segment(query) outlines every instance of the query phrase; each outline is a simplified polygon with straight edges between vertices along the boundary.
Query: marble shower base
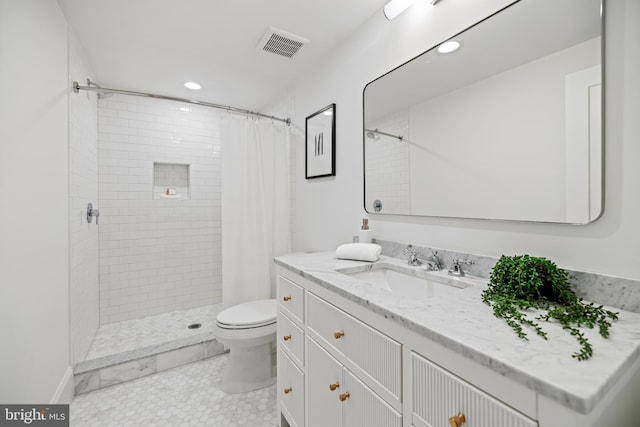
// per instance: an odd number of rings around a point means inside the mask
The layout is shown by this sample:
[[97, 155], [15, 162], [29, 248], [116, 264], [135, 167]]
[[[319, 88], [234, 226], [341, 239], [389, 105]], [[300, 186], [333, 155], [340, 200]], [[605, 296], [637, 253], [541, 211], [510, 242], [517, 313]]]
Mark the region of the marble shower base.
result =
[[[224, 353], [224, 348], [214, 337], [213, 328], [217, 314], [222, 309], [222, 305], [218, 304], [122, 322], [102, 326], [98, 330], [86, 359], [74, 367], [75, 394], [81, 394], [129, 381]], [[201, 328], [189, 330], [188, 325], [200, 322]]]

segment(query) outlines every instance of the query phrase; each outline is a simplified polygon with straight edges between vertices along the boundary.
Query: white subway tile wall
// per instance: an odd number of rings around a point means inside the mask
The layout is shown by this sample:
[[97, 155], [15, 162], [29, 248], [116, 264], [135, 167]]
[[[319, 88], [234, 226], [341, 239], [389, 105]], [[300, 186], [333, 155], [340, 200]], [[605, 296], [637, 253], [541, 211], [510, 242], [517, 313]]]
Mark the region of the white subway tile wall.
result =
[[[95, 93], [83, 92], [76, 95], [72, 94], [69, 98], [69, 165], [70, 169], [69, 180], [70, 213], [69, 217], [70, 247], [70, 322], [71, 364], [84, 360], [99, 324], [98, 243], [98, 228], [95, 223], [89, 224], [86, 219], [87, 204], [91, 202], [96, 206], [98, 202], [98, 161], [97, 130], [97, 97]], [[72, 79], [87, 84], [83, 80], [92, 75], [79, 41], [74, 33], [69, 31], [69, 73]]]
[[[98, 134], [100, 209], [100, 323], [105, 324], [173, 311], [221, 303], [221, 220], [220, 208], [221, 192], [220, 179], [221, 161], [220, 114], [214, 110], [204, 107], [190, 106], [188, 111], [180, 111], [184, 104], [167, 101], [123, 95], [116, 95], [98, 101]], [[153, 199], [154, 163], [188, 165], [189, 181], [189, 197], [170, 199]]]
[[410, 148], [410, 135], [408, 135], [409, 126], [407, 114], [400, 113], [385, 118], [374, 124], [367, 124], [368, 128], [375, 129], [395, 135], [403, 135], [404, 141], [384, 135], [378, 135], [380, 139], [365, 138], [366, 162], [365, 166], [366, 186], [365, 206], [369, 212], [374, 212], [373, 204], [375, 200], [380, 200], [382, 204], [382, 213], [392, 214], [410, 212], [410, 164], [409, 160]]

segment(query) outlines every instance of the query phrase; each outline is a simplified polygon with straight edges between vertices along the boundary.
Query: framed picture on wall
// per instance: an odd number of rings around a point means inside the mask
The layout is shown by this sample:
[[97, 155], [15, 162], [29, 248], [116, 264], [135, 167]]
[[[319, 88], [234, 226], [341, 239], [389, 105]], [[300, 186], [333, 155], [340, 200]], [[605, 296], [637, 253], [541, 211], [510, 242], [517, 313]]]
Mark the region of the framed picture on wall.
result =
[[335, 176], [335, 114], [336, 104], [334, 103], [325, 107], [306, 118], [305, 133], [306, 131], [305, 164], [305, 178], [307, 179], [331, 176]]

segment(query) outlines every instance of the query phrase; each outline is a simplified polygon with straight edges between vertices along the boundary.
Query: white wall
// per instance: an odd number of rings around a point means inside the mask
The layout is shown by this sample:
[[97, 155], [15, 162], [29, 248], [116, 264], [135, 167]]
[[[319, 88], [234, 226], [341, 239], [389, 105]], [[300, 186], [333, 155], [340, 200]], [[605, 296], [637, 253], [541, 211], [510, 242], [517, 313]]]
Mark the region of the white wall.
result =
[[[356, 236], [360, 218], [365, 215], [363, 208], [362, 153], [362, 91], [365, 84], [423, 51], [510, 3], [510, 0], [453, 0], [440, 2], [433, 8], [426, 2], [419, 2], [394, 21], [387, 21], [380, 11], [329, 57], [300, 78], [292, 89], [296, 97], [294, 119], [296, 138], [294, 142], [295, 172], [293, 176], [293, 249], [305, 251], [330, 250]], [[637, 261], [640, 245], [640, 195], [637, 189], [640, 173], [637, 165], [640, 153], [640, 120], [640, 54], [636, 41], [640, 39], [640, 4], [637, 0], [607, 1], [606, 70], [605, 90], [606, 140], [605, 207], [603, 216], [592, 225], [578, 226], [371, 215], [373, 235], [383, 239], [420, 244], [492, 256], [520, 253], [549, 257], [563, 267], [640, 279], [640, 265]], [[304, 117], [333, 102], [337, 103], [337, 173], [336, 177], [311, 180], [304, 180]]]
[[[568, 151], [565, 156], [565, 76], [600, 63], [600, 37], [562, 50], [410, 107], [409, 136], [411, 155], [412, 213], [448, 217], [465, 216], [470, 218], [513, 219], [547, 222], [567, 222], [565, 184], [566, 166], [572, 156]], [[581, 175], [583, 192], [588, 192], [589, 178]], [[588, 137], [581, 141], [581, 147], [589, 144]], [[587, 203], [583, 216], [588, 217]], [[523, 124], [522, 117], [531, 118]]]
[[49, 0], [3, 0], [0, 4], [0, 125], [0, 340], [0, 403], [47, 403], [52, 400], [69, 367], [69, 254], [67, 89], [67, 25], [57, 3]]
[[[98, 101], [98, 141], [100, 233], [100, 323], [104, 324], [221, 302], [221, 250], [220, 115], [208, 107], [189, 106], [189, 111], [180, 111], [186, 104], [124, 95], [115, 95]], [[171, 185], [181, 193], [177, 199], [162, 199], [154, 184], [154, 163], [188, 165], [189, 192], [183, 192], [185, 178]]]
[[[69, 96], [69, 162], [70, 212], [69, 220], [70, 234], [70, 319], [71, 365], [84, 360], [99, 324], [98, 242], [98, 228], [94, 222], [88, 223], [86, 219], [87, 203], [98, 204], [98, 158], [97, 135], [97, 95], [92, 92], [82, 92], [77, 94], [73, 93]], [[86, 79], [94, 76], [87, 61], [81, 43], [71, 29], [69, 29], [69, 71], [70, 85], [74, 80], [86, 86]]]

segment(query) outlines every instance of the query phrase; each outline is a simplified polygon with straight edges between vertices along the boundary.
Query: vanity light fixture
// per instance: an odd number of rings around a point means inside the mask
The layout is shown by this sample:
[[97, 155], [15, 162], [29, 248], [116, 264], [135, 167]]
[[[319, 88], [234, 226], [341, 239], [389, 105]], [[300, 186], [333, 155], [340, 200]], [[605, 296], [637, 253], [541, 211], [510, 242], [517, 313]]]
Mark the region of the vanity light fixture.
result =
[[437, 51], [444, 54], [451, 53], [459, 49], [461, 45], [461, 43], [457, 41], [453, 40], [450, 40], [443, 43], [438, 46]]
[[390, 0], [383, 8], [383, 12], [385, 16], [388, 20], [392, 20], [408, 8], [415, 3], [415, 0]]
[[[383, 13], [388, 20], [392, 20], [414, 4], [416, 0], [391, 0], [386, 3], [383, 9]], [[440, 0], [430, 0], [430, 5], [435, 5]]]
[[201, 89], [201, 85], [195, 82], [190, 81], [190, 82], [183, 83], [185, 87], [192, 90], [199, 90]]

